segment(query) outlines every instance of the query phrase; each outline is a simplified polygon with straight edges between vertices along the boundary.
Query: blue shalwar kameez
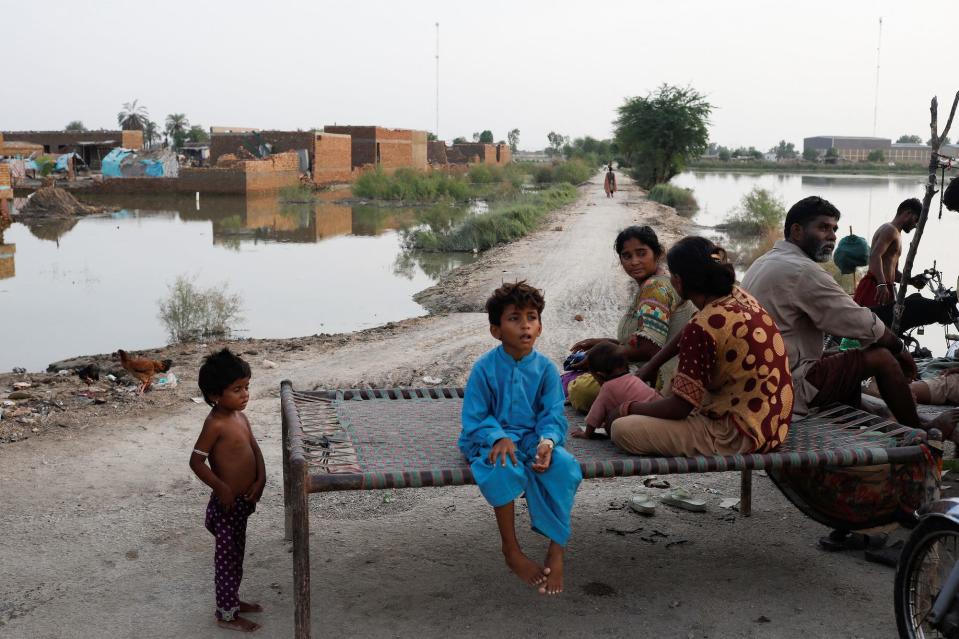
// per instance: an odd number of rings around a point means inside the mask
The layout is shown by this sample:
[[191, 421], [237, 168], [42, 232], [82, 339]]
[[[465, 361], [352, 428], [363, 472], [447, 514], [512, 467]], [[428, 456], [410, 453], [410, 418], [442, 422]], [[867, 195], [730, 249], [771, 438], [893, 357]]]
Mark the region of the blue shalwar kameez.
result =
[[[580, 466], [573, 456], [563, 448], [568, 426], [563, 410], [564, 398], [558, 369], [550, 360], [535, 351], [517, 361], [500, 346], [478, 358], [471, 372], [466, 388], [462, 411], [462, 432], [457, 445], [471, 464], [472, 475], [483, 495], [494, 508], [507, 505], [525, 492], [533, 530], [565, 547], [570, 534], [570, 515], [576, 491], [582, 479]], [[489, 453], [496, 441], [507, 436], [516, 444], [517, 466], [507, 456], [506, 465], [493, 465], [489, 460]], [[542, 437], [550, 439], [555, 443], [549, 468], [543, 472], [534, 471], [531, 466], [536, 456], [536, 450]]]

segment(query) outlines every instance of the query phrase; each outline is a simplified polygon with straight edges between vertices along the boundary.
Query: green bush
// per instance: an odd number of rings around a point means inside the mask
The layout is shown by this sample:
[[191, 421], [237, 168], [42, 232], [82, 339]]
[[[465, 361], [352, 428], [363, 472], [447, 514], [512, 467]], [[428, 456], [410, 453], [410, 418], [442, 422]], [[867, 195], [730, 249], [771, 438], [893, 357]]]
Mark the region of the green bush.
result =
[[197, 340], [209, 337], [221, 337], [229, 335], [235, 323], [241, 319], [242, 302], [239, 295], [230, 293], [226, 284], [206, 289], [199, 288], [196, 284], [196, 278], [180, 275], [168, 288], [168, 296], [158, 302], [159, 310], [159, 317], [166, 328], [172, 341], [177, 342]]
[[781, 229], [786, 213], [783, 202], [769, 191], [759, 187], [755, 187], [743, 196], [739, 205], [730, 212], [722, 226], [731, 235], [740, 236], [764, 234], [771, 230]]
[[679, 214], [690, 218], [698, 209], [698, 203], [693, 194], [692, 190], [666, 183], [656, 185], [648, 192], [647, 199], [675, 208]]
[[488, 213], [474, 215], [461, 224], [448, 229], [436, 228], [414, 230], [405, 237], [407, 248], [429, 251], [482, 251], [498, 244], [509, 242], [521, 238], [537, 227], [548, 212], [574, 201], [578, 196], [578, 190], [570, 184], [561, 184], [539, 192], [523, 194], [511, 200], [493, 205]]
[[474, 184], [491, 184], [502, 180], [502, 172], [499, 167], [485, 164], [476, 164], [471, 167], [467, 173], [467, 179]]
[[431, 202], [446, 198], [461, 201], [469, 200], [473, 195], [467, 182], [460, 176], [450, 176], [440, 173], [427, 173], [408, 168], [398, 169], [391, 177], [379, 169], [361, 175], [354, 184], [353, 193], [357, 196], [372, 199], [419, 202]]
[[576, 185], [586, 181], [595, 173], [595, 169], [581, 159], [575, 158], [570, 160], [551, 164], [542, 164], [535, 167], [533, 174], [534, 182], [538, 184], [565, 183]]

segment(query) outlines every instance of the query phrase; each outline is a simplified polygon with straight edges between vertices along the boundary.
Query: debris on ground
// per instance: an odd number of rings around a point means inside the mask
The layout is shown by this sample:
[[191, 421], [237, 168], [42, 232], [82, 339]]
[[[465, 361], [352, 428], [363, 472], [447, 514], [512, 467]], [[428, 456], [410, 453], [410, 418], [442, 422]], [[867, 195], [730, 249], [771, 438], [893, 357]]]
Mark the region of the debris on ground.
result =
[[30, 196], [26, 205], [19, 210], [18, 217], [68, 217], [95, 214], [109, 209], [92, 206], [88, 206], [81, 203], [71, 194], [67, 191], [54, 186], [39, 189]]

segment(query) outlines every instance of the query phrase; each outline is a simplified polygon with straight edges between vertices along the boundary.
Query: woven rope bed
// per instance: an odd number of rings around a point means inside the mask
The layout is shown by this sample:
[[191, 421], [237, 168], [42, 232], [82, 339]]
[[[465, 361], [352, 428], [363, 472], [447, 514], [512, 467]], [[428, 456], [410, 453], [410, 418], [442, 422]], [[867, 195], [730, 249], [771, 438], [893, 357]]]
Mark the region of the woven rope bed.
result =
[[[474, 483], [469, 467], [457, 447], [463, 391], [459, 388], [305, 391], [295, 391], [288, 380], [281, 384], [285, 518], [285, 534], [294, 544], [295, 638], [302, 639], [310, 637], [310, 616], [308, 494], [315, 492], [447, 486]], [[566, 447], [580, 462], [584, 479], [642, 475], [742, 471], [741, 513], [747, 517], [751, 511], [751, 470], [765, 470], [781, 490], [800, 510], [829, 527], [850, 529], [865, 528], [911, 517], [915, 503], [938, 497], [938, 458], [942, 442], [928, 441], [926, 433], [853, 408], [837, 405], [794, 421], [785, 444], [774, 453], [684, 458], [639, 457], [625, 454], [607, 440], [567, 439]], [[846, 467], [888, 465], [890, 482], [918, 483], [916, 494], [906, 499], [888, 499], [863, 515], [844, 503], [842, 508], [830, 509], [831, 490], [840, 490], [815, 473], [843, 471]], [[572, 430], [581, 427], [584, 418], [569, 409], [566, 414]]]

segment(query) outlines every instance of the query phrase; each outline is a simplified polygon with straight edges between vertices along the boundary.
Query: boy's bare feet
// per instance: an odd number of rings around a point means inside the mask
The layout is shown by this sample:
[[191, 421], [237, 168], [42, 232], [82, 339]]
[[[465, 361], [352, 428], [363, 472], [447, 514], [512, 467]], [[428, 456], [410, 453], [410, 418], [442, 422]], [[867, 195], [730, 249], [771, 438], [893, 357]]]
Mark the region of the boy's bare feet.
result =
[[264, 611], [261, 605], [254, 602], [245, 602], [241, 600], [239, 604], [239, 612], [244, 613], [258, 613]]
[[515, 548], [503, 548], [504, 557], [509, 568], [513, 572], [526, 583], [532, 586], [542, 585], [547, 579], [542, 568], [530, 559], [517, 547]]
[[554, 595], [563, 592], [563, 570], [564, 548], [554, 542], [550, 542], [546, 559], [546, 567], [544, 571], [547, 575], [545, 583], [539, 587], [540, 594]]
[[243, 618], [235, 614], [233, 621], [217, 620], [217, 625], [222, 628], [243, 632], [253, 632], [260, 628], [260, 625], [248, 619]]

